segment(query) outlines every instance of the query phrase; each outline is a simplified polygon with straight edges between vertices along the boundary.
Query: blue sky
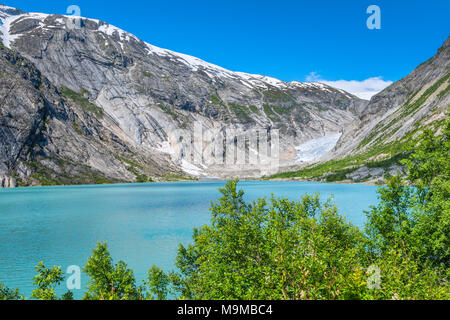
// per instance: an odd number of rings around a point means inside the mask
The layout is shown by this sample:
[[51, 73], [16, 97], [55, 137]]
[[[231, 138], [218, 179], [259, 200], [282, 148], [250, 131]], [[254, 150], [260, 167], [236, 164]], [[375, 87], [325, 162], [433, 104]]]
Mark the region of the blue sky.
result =
[[[0, 0], [4, 4], [20, 8], [25, 11], [65, 14], [67, 6], [74, 4], [80, 7], [82, 16], [100, 19], [132, 33], [153, 45], [192, 55], [231, 70], [267, 75], [287, 81], [321, 81], [344, 87], [351, 92], [376, 90], [409, 74], [415, 67], [435, 54], [450, 33], [450, 0], [348, 0], [344, 1], [282, 0], [270, 1], [262, 0], [220, 1], [216, 0], [126, 1], [81, 0], [61, 1]], [[369, 30], [365, 24], [369, 16], [366, 12], [367, 7], [374, 4], [381, 8], [381, 30]]]

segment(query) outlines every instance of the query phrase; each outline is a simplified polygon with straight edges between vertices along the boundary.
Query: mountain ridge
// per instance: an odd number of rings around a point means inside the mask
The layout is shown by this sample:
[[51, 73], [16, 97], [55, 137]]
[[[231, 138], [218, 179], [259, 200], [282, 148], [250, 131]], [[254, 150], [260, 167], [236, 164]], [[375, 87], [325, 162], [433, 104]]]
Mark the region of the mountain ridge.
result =
[[[448, 81], [446, 77], [437, 88], [432, 87], [448, 66], [448, 38], [441, 51], [440, 59], [430, 59], [418, 72], [399, 81], [367, 101], [346, 92], [321, 83], [286, 82], [270, 77], [231, 71], [191, 56], [156, 47], [119, 28], [97, 19], [40, 13], [26, 13], [14, 8], [0, 5], [0, 37], [5, 47], [1, 64], [7, 66], [11, 63], [5, 56], [14, 54], [22, 57], [51, 84], [52, 99], [65, 107], [67, 114], [77, 114], [75, 118], [66, 117], [66, 130], [51, 126], [42, 128], [45, 144], [53, 146], [54, 150], [43, 147], [30, 151], [19, 166], [11, 162], [5, 154], [0, 157], [2, 185], [13, 185], [12, 180], [18, 180], [20, 185], [42, 185], [46, 182], [73, 183], [95, 183], [94, 179], [75, 177], [61, 168], [61, 159], [71, 162], [73, 168], [82, 168], [94, 172], [98, 180], [121, 182], [161, 181], [170, 177], [184, 178], [223, 177], [257, 178], [273, 174], [273, 169], [262, 163], [254, 164], [248, 162], [253, 150], [248, 139], [248, 132], [267, 132], [269, 146], [272, 132], [279, 131], [279, 170], [283, 172], [331, 161], [343, 161], [351, 155], [365, 155], [378, 145], [383, 134], [392, 133], [386, 144], [409, 132], [412, 123], [421, 123], [415, 115], [441, 109], [449, 94], [423, 108], [422, 101], [429, 102]], [[408, 123], [393, 132], [385, 126], [407, 101], [417, 104], [416, 99], [422, 104], [398, 123]], [[233, 163], [209, 164], [217, 156], [228, 159], [237, 147], [240, 139], [244, 139], [242, 147], [247, 155], [239, 164], [238, 157]], [[211, 142], [197, 137], [194, 133], [198, 124], [203, 133], [214, 132], [214, 142], [223, 145], [222, 150], [211, 151]], [[349, 175], [361, 169], [364, 161], [356, 162], [337, 168], [341, 176], [353, 180]], [[18, 108], [29, 106], [8, 97], [7, 104], [0, 106], [4, 115]], [[56, 131], [68, 145], [72, 139], [76, 145], [71, 152], [52, 144]], [[375, 153], [366, 159], [384, 161], [397, 157], [396, 152], [388, 154]], [[3, 95], [8, 96], [8, 77], [4, 77]], [[231, 139], [221, 137], [230, 129], [235, 136]], [[11, 122], [3, 119], [3, 130], [9, 130]], [[86, 155], [83, 145], [98, 151]], [[58, 181], [58, 171], [65, 171], [64, 181]], [[333, 175], [334, 166], [320, 178]], [[44, 173], [42, 179], [35, 179], [37, 172]], [[100, 154], [108, 154], [107, 161], [102, 161]], [[264, 137], [258, 134], [257, 141], [258, 146]], [[15, 136], [27, 135], [19, 129]], [[315, 142], [322, 144], [317, 148], [313, 147]], [[199, 150], [195, 148], [196, 143], [203, 147]], [[426, 90], [430, 87], [434, 88], [431, 94]], [[27, 145], [22, 140], [22, 150]], [[31, 108], [34, 102], [27, 101]]]
[[[322, 84], [287, 82], [264, 76], [229, 71], [196, 58], [155, 47], [120, 29], [99, 20], [80, 18], [80, 28], [73, 24], [75, 17], [37, 13], [27, 13], [8, 7], [0, 8], [0, 17], [4, 22], [0, 27], [2, 43], [32, 62], [41, 73], [69, 100], [75, 100], [91, 110], [91, 116], [102, 122], [98, 115], [102, 114], [112, 121], [104, 124], [107, 129], [135, 148], [137, 154], [150, 154], [184, 171], [184, 175], [228, 177], [237, 176], [259, 177], [267, 171], [264, 165], [244, 166], [235, 163], [228, 167], [216, 167], [194, 164], [195, 152], [184, 154], [192, 140], [178, 133], [181, 129], [193, 132], [195, 123], [200, 123], [204, 131], [219, 129], [223, 132], [230, 128], [236, 131], [236, 137], [241, 136], [252, 130], [280, 130], [281, 166], [295, 163], [296, 155], [295, 147], [309, 140], [339, 133], [355, 118], [357, 113], [367, 102], [341, 90]], [[225, 142], [225, 152], [232, 149], [233, 141]], [[177, 159], [173, 154], [182, 154]], [[101, 171], [108, 168], [96, 167]]]
[[[90, 21], [98, 24], [98, 31], [105, 33], [106, 35], [113, 36], [117, 33], [119, 37], [128, 39], [132, 38], [137, 41], [143, 42], [148, 47], [149, 53], [157, 54], [162, 56], [167, 55], [172, 55], [177, 57], [190, 67], [194, 69], [201, 67], [212, 70], [216, 72], [223, 72], [232, 75], [238, 76], [247, 81], [252, 82], [269, 84], [273, 86], [286, 87], [290, 85], [302, 87], [307, 86], [323, 88], [328, 88], [339, 91], [345, 94], [357, 98], [354, 95], [341, 89], [330, 86], [326, 84], [315, 82], [284, 81], [273, 77], [236, 71], [232, 71], [214, 64], [205, 61], [193, 56], [158, 47], [144, 41], [138, 38], [134, 35], [124, 30], [101, 20], [92, 18], [80, 17], [81, 21]], [[44, 20], [53, 16], [66, 19], [77, 19], [73, 16], [54, 14], [48, 14], [37, 12], [26, 13], [18, 9], [0, 4], [1, 11], [1, 6], [9, 8], [2, 12], [12, 12], [11, 14], [2, 16], [0, 10], [0, 18], [6, 19], [8, 27], [13, 21], [23, 18], [32, 18]], [[10, 47], [10, 41], [4, 46]], [[14, 37], [21, 36], [15, 32]]]

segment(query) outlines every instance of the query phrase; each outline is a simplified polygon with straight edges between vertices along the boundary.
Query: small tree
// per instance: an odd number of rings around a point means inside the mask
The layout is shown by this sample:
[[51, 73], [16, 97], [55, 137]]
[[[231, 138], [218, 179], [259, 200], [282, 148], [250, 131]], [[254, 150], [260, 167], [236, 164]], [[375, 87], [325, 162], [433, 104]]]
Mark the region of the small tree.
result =
[[37, 287], [32, 293], [32, 298], [40, 300], [57, 300], [58, 298], [55, 292], [55, 288], [62, 282], [64, 281], [64, 276], [60, 266], [55, 266], [50, 269], [44, 266], [43, 262], [39, 262], [38, 266], [35, 267], [38, 273], [34, 278], [34, 283]]
[[23, 296], [21, 296], [18, 289], [11, 289], [5, 286], [0, 282], [0, 300], [23, 300]]
[[181, 246], [177, 257], [177, 266], [181, 273], [171, 273], [170, 279], [182, 299], [335, 299], [347, 297], [344, 288], [349, 286], [351, 275], [358, 271], [358, 244], [362, 236], [358, 230], [337, 214], [337, 209], [331, 202], [321, 203], [318, 196], [306, 196], [299, 202], [282, 199], [259, 199], [251, 203], [245, 203], [243, 190], [237, 191], [237, 179], [229, 182], [220, 191], [223, 196], [211, 206], [211, 224], [194, 231], [193, 244], [187, 247]]
[[147, 277], [147, 284], [150, 289], [150, 294], [147, 298], [154, 300], [167, 300], [169, 282], [169, 278], [163, 271], [163, 270], [155, 266], [153, 266], [149, 271]]
[[85, 299], [102, 300], [131, 300], [140, 298], [140, 294], [139, 290], [136, 286], [134, 274], [123, 261], [120, 261], [114, 266], [106, 243], [99, 243], [91, 256], [88, 260], [86, 265], [83, 270], [86, 273], [90, 276], [88, 287], [88, 290], [85, 296]]

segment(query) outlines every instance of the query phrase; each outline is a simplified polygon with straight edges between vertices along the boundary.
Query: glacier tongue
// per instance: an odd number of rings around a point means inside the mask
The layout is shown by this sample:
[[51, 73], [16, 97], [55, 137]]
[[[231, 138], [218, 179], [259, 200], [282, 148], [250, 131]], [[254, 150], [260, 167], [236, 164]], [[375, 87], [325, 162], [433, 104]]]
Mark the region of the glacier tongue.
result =
[[339, 134], [335, 134], [329, 135], [315, 139], [313, 139], [297, 147], [296, 148], [297, 152], [297, 156], [296, 161], [301, 162], [307, 162], [316, 160], [326, 154], [333, 149], [336, 145], [342, 134], [338, 133]]

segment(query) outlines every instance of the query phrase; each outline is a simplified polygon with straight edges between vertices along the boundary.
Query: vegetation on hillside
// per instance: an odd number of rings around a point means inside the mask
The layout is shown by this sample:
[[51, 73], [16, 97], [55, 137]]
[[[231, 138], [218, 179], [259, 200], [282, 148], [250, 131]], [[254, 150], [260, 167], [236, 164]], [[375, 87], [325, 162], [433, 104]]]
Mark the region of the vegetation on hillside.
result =
[[[348, 180], [352, 182], [351, 174], [364, 166], [370, 168], [382, 168], [389, 175], [388, 167], [401, 165], [401, 161], [408, 157], [411, 149], [410, 145], [420, 142], [420, 134], [425, 130], [431, 130], [435, 133], [440, 132], [447, 122], [448, 116], [448, 110], [445, 118], [438, 114], [443, 110], [435, 107], [425, 113], [418, 113], [425, 104], [442, 100], [448, 93], [450, 88], [450, 73], [446, 73], [443, 77], [438, 79], [426, 89], [411, 92], [404, 103], [387, 118], [379, 122], [359, 144], [355, 151], [345, 157], [311, 165], [295, 171], [283, 172], [264, 178], [269, 179], [297, 179], [332, 182]], [[415, 118], [414, 123], [408, 131], [399, 135], [395, 136], [410, 119], [413, 114]], [[375, 177], [369, 175], [359, 180], [353, 182], [373, 181]], [[377, 177], [378, 182], [385, 182], [387, 177]]]
[[[289, 179], [296, 178], [308, 180], [332, 182], [348, 180], [347, 175], [355, 171], [364, 166], [371, 168], [380, 168], [387, 169], [393, 165], [403, 165], [403, 160], [408, 158], [414, 148], [412, 147], [420, 142], [422, 138], [423, 128], [416, 127], [400, 139], [392, 142], [376, 144], [364, 152], [354, 154], [341, 159], [335, 159], [325, 162], [317, 164], [313, 164], [299, 170], [279, 173], [265, 178], [266, 179]], [[445, 127], [447, 122], [443, 119], [429, 124], [426, 130], [434, 134], [439, 133]], [[370, 175], [367, 179], [371, 179]]]
[[[306, 195], [299, 202], [286, 199], [264, 198], [249, 203], [244, 201], [244, 192], [237, 188], [238, 180], [229, 181], [221, 191], [222, 197], [211, 205], [211, 223], [193, 231], [193, 243], [187, 246], [180, 245], [175, 263], [177, 269], [168, 273], [155, 266], [150, 269], [145, 283], [137, 284], [132, 270], [122, 261], [114, 265], [105, 243], [99, 244], [83, 269], [90, 279], [84, 299], [166, 299], [171, 296], [180, 299], [417, 299], [450, 299], [450, 185], [449, 181], [450, 121], [438, 137], [432, 131], [425, 131], [417, 144], [410, 149], [410, 156], [403, 162], [408, 168], [407, 184], [398, 177], [392, 177], [387, 185], [379, 190], [380, 203], [368, 210], [366, 226], [361, 230], [345, 220], [331, 201], [321, 202], [318, 195]], [[36, 289], [31, 299], [72, 299], [71, 292], [57, 298], [54, 288], [63, 281], [59, 267], [47, 268], [41, 263], [37, 268], [38, 274], [35, 278]], [[0, 285], [0, 299], [21, 299], [19, 292]]]
[[61, 93], [63, 94], [74, 102], [81, 107], [84, 111], [89, 112], [94, 114], [98, 117], [101, 118], [104, 116], [104, 112], [102, 108], [101, 108], [89, 101], [85, 96], [88, 92], [87, 90], [83, 89], [82, 88], [81, 93], [78, 93], [74, 91], [67, 88], [61, 88]]

